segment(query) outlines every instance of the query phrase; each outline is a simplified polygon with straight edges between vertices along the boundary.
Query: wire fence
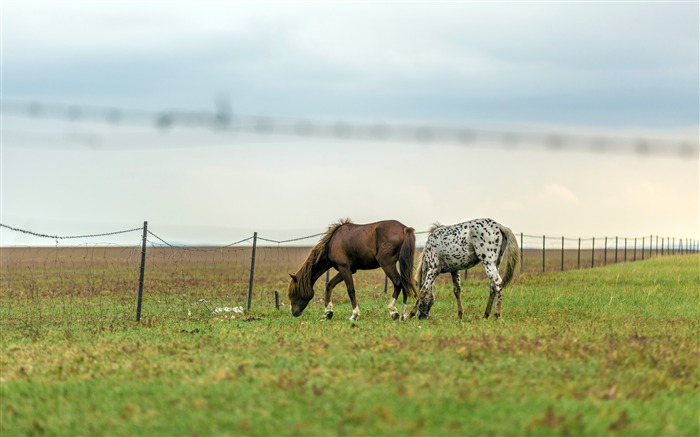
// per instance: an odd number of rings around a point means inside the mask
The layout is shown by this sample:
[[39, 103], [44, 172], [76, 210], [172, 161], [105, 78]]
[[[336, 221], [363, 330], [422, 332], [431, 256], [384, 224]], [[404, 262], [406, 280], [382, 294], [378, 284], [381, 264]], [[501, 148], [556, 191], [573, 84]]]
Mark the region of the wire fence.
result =
[[[220, 246], [195, 247], [174, 244], [150, 230], [145, 227], [99, 234], [64, 236], [45, 234], [0, 224], [0, 228], [56, 241], [55, 247], [7, 246], [0, 247], [0, 322], [2, 329], [20, 330], [31, 337], [46, 329], [62, 329], [87, 321], [96, 329], [113, 329], [118, 326], [138, 322], [148, 326], [158, 323], [182, 324], [194, 319], [247, 317], [274, 308], [285, 308], [289, 274], [297, 271], [316, 242], [325, 232], [284, 240], [276, 240], [255, 235]], [[697, 239], [653, 236], [630, 237], [574, 238], [539, 236], [520, 233], [518, 237], [522, 258], [521, 272], [524, 276], [566, 270], [599, 267], [615, 263], [637, 261], [662, 256], [697, 253], [700, 249]], [[390, 285], [381, 269], [356, 272], [355, 281], [358, 292], [367, 298], [384, 296]], [[134, 245], [84, 243], [71, 246], [59, 246], [59, 241], [112, 236], [127, 233], [134, 233]], [[464, 273], [469, 281], [487, 280], [483, 270], [478, 266]], [[341, 302], [348, 298], [339, 286], [333, 300]], [[441, 275], [437, 284], [451, 284], [450, 275]], [[416, 234], [427, 236], [427, 230]]]
[[496, 146], [511, 150], [519, 148], [543, 148], [553, 151], [579, 151], [593, 153], [633, 154], [643, 156], [674, 156], [684, 159], [696, 159], [700, 154], [700, 147], [697, 138], [676, 139], [641, 137], [622, 137], [606, 135], [586, 135], [561, 132], [544, 132], [507, 129], [481, 129], [473, 127], [404, 124], [380, 122], [363, 122], [284, 118], [267, 116], [235, 114], [225, 105], [214, 112], [178, 110], [151, 111], [108, 107], [2, 99], [3, 114], [36, 119], [57, 119], [72, 123], [83, 122], [98, 123], [115, 127], [129, 125], [152, 128], [163, 131], [178, 128], [201, 128], [224, 132], [247, 133], [257, 135], [274, 135], [343, 140], [408, 142], [415, 143], [444, 143], [468, 146]]

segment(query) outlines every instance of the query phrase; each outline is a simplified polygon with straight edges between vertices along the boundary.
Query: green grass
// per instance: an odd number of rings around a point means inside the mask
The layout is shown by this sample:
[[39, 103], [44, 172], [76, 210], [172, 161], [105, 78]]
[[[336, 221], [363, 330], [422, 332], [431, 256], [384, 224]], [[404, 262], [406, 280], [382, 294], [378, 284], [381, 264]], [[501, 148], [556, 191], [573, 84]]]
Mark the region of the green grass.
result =
[[[456, 305], [450, 288], [442, 282], [429, 320], [390, 321], [382, 292], [358, 290], [362, 316], [356, 325], [347, 321], [351, 311], [342, 286], [336, 292], [335, 320], [322, 321], [323, 306], [315, 300], [300, 318], [294, 318], [285, 310], [263, 309], [235, 318], [224, 318], [199, 305], [168, 312], [168, 305], [157, 306], [140, 325], [115, 317], [116, 323], [94, 323], [94, 319], [72, 315], [69, 323], [55, 323], [66, 306], [45, 304], [40, 316], [20, 303], [11, 309], [13, 316], [29, 314], [23, 330], [2, 327], [0, 384], [2, 436], [25, 435], [576, 435], [699, 435], [699, 386], [700, 256], [664, 257], [594, 269], [520, 277], [504, 294], [502, 320], [481, 320], [489, 288], [482, 278], [469, 278], [464, 295], [465, 321], [456, 321]], [[108, 294], [81, 305], [81, 311], [120, 311], [129, 307], [118, 298], [112, 310]], [[169, 299], [165, 294], [148, 299]]]

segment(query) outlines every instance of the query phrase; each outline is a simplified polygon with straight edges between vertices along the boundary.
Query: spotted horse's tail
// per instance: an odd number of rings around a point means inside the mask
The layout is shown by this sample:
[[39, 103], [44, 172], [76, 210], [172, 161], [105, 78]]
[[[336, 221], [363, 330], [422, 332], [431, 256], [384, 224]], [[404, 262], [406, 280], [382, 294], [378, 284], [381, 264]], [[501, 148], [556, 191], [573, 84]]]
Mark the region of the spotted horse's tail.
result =
[[504, 288], [513, 280], [520, 264], [521, 263], [520, 250], [518, 246], [517, 239], [510, 228], [498, 224], [499, 227], [503, 236], [503, 241], [500, 248], [498, 263], [499, 266], [502, 260], [505, 260], [505, 270], [502, 279]]

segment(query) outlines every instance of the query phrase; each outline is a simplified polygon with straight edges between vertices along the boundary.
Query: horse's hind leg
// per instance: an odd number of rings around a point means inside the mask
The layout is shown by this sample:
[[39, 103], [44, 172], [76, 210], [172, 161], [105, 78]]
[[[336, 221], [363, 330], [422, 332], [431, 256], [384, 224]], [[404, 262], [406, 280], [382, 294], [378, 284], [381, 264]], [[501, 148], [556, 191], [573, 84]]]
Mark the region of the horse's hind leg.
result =
[[325, 310], [324, 314], [327, 319], [331, 319], [333, 316], [333, 307], [331, 299], [332, 293], [333, 288], [339, 283], [343, 280], [342, 276], [338, 273], [329, 281], [326, 287], [326, 291], [324, 300]]
[[458, 312], [458, 318], [461, 319], [463, 318], [463, 308], [462, 304], [461, 295], [460, 276], [458, 271], [454, 271], [456, 272], [451, 272], [453, 285], [453, 291], [457, 302]]
[[352, 272], [350, 268], [346, 266], [338, 266], [339, 274], [342, 278], [346, 285], [348, 293], [349, 298], [353, 309], [350, 321], [356, 321], [360, 314], [360, 310], [355, 297], [355, 293], [354, 284], [352, 276]]
[[490, 293], [489, 298], [485, 312], [484, 318], [489, 318], [494, 300], [496, 301], [496, 305], [494, 315], [495, 318], [499, 318], [501, 314], [502, 292], [502, 280], [498, 272], [496, 265], [492, 263], [485, 263], [484, 266], [487, 274], [490, 279]]
[[408, 292], [404, 289], [402, 289], [403, 297], [403, 305], [401, 317], [401, 320], [407, 320], [407, 308]]
[[[389, 312], [392, 319], [397, 320], [400, 316], [395, 304], [401, 289], [400, 276], [396, 269], [395, 265], [389, 264], [382, 267], [387, 276], [391, 281], [393, 285], [394, 289], [390, 302], [388, 306]], [[404, 299], [404, 308], [406, 304], [406, 297]], [[405, 289], [404, 291], [404, 297], [406, 295]]]

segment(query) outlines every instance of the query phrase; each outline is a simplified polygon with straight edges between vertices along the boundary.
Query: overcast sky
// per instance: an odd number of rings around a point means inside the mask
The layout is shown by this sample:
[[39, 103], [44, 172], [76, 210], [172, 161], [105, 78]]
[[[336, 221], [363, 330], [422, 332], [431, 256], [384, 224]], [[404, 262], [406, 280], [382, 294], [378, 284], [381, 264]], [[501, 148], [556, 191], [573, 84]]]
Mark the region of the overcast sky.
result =
[[[391, 122], [654, 138], [678, 138], [697, 142], [699, 114], [699, 7], [697, 2], [640, 2], [402, 3], [62, 2], [2, 1], [2, 99], [155, 110], [178, 109], [212, 111], [225, 95], [234, 113], [356, 122]], [[271, 239], [287, 239], [320, 232], [339, 218], [348, 217], [359, 223], [393, 218], [422, 231], [438, 220], [446, 225], [485, 215], [526, 234], [579, 237], [660, 235], [698, 239], [700, 218], [699, 158], [551, 151], [544, 147], [508, 149], [497, 144], [424, 144], [258, 135], [175, 127], [165, 133], [148, 126], [112, 125], [2, 115], [2, 224], [42, 233], [64, 235], [101, 233], [139, 226], [147, 219], [151, 230], [171, 242], [227, 244], [256, 232]], [[56, 244], [3, 229], [1, 244]], [[86, 241], [138, 243], [138, 233]]]

